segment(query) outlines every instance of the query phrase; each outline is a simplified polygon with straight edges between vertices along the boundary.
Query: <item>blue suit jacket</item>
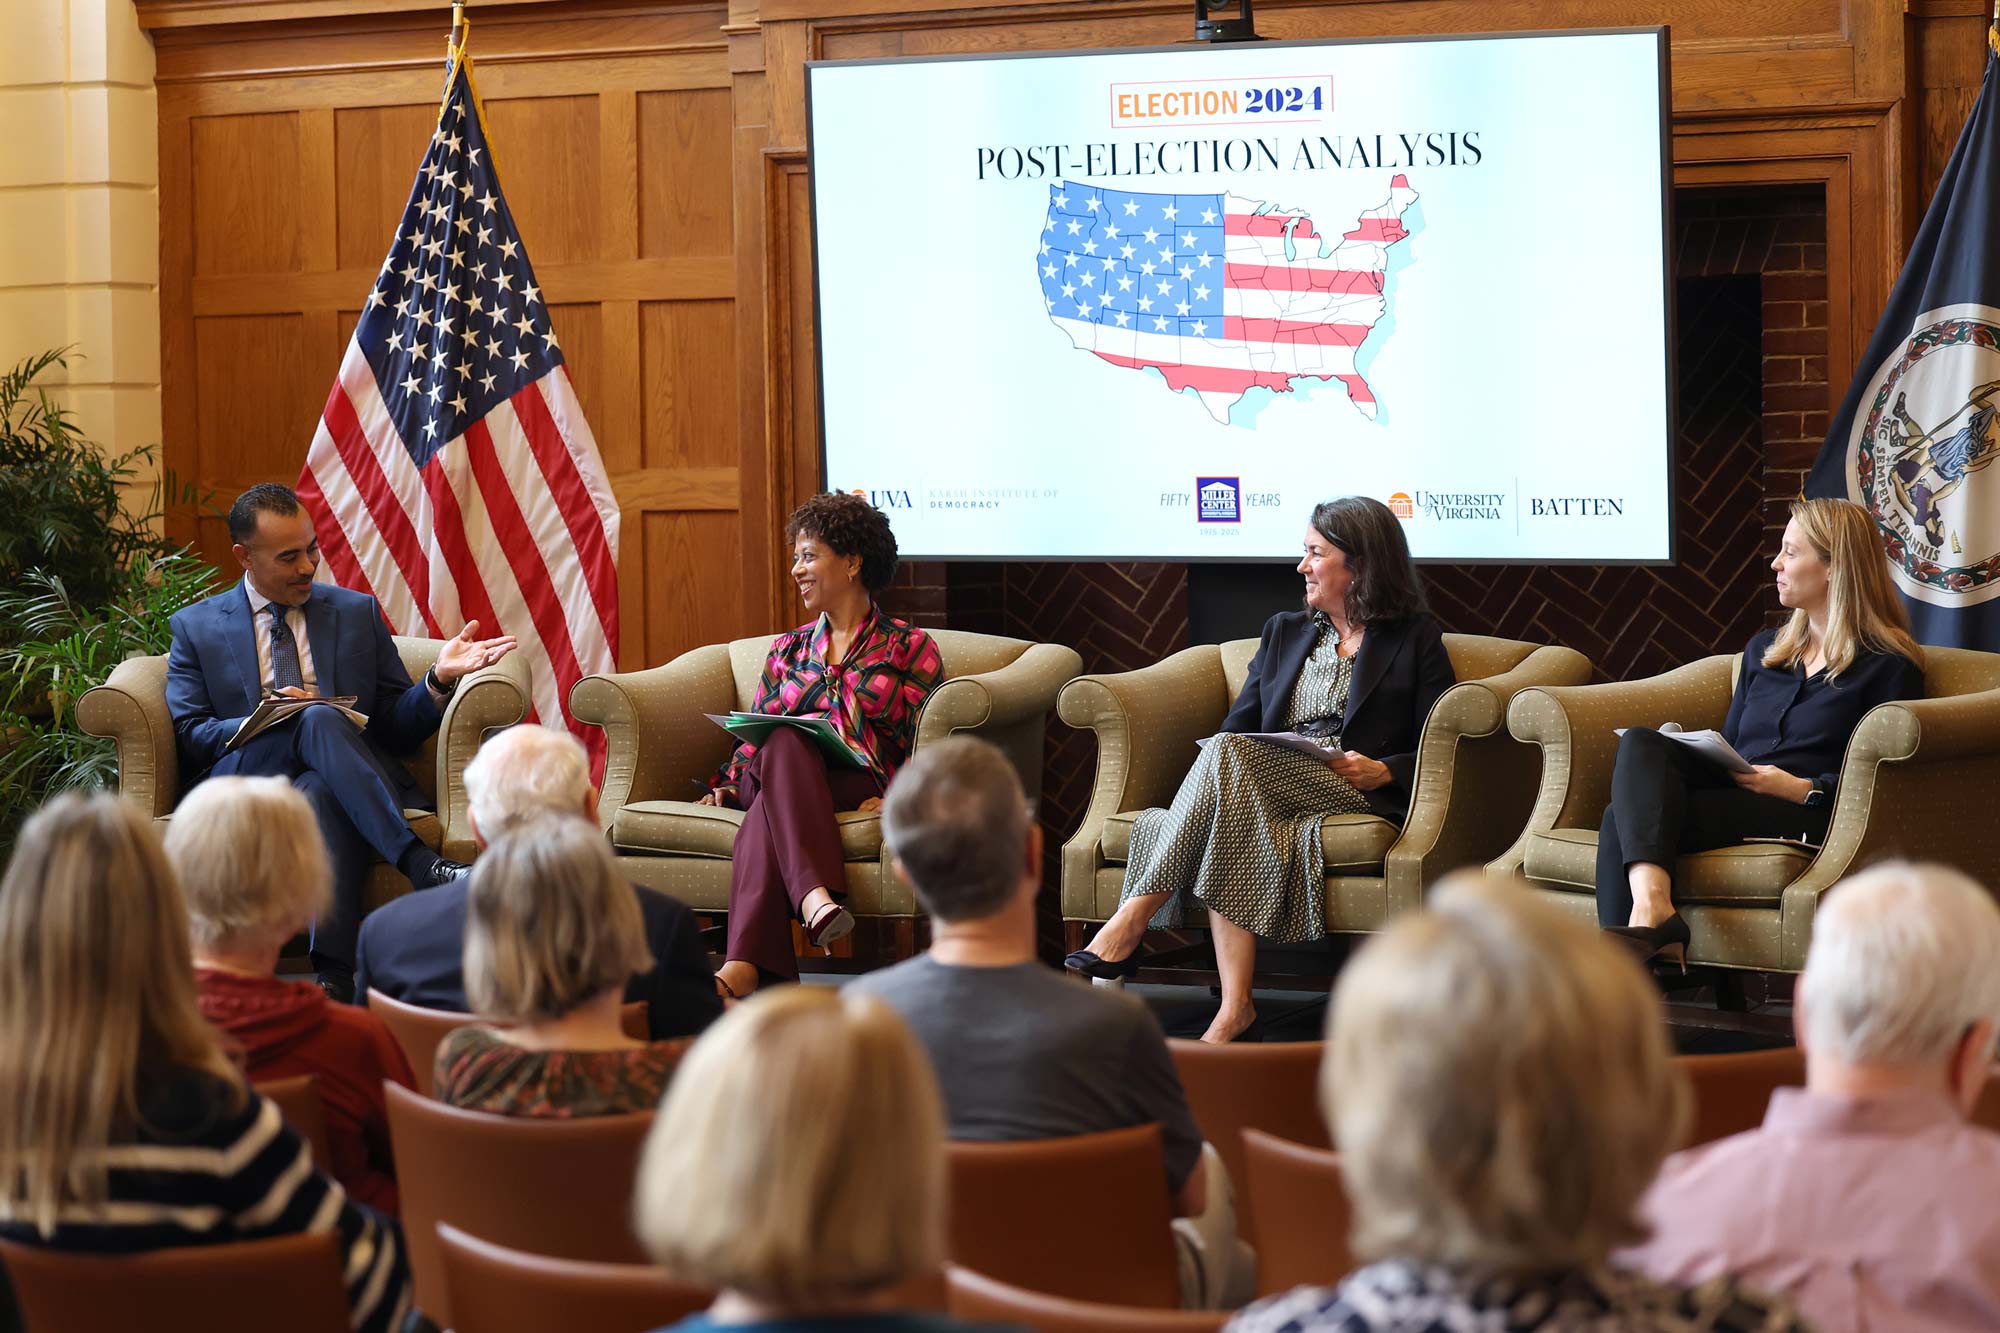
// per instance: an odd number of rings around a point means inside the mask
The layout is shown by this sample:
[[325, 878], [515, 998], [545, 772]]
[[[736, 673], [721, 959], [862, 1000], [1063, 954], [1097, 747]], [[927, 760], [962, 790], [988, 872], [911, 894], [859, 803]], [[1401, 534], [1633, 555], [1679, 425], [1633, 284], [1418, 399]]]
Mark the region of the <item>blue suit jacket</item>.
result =
[[[256, 638], [258, 626], [241, 580], [227, 589], [173, 615], [167, 679], [167, 702], [183, 767], [183, 790], [200, 780], [225, 753], [229, 739], [257, 706], [261, 692]], [[370, 717], [363, 736], [386, 760], [412, 754], [438, 727], [442, 713], [425, 686], [412, 683], [374, 598], [330, 584], [317, 584], [306, 606], [304, 616], [320, 694], [356, 696], [356, 709]], [[422, 804], [413, 781], [400, 794], [408, 805]], [[389, 772], [408, 778], [400, 763], [390, 762]]]
[[[1393, 775], [1389, 784], [1363, 795], [1374, 814], [1400, 821], [1406, 815], [1412, 791], [1418, 742], [1432, 704], [1457, 681], [1437, 623], [1428, 616], [1369, 625], [1355, 660], [1341, 735], [1343, 747], [1384, 763]], [[1275, 614], [1265, 625], [1242, 690], [1219, 730], [1226, 732], [1283, 732], [1292, 691], [1318, 635], [1309, 611], [1299, 610]]]

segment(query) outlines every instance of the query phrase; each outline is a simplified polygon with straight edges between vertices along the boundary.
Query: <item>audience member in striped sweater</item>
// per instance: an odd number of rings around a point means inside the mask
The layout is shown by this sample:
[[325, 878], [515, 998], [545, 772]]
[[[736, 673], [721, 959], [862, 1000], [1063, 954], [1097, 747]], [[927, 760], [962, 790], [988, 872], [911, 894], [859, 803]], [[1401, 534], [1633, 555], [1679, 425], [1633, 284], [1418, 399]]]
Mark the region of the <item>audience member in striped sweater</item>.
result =
[[59, 1249], [118, 1253], [309, 1232], [336, 1232], [343, 1246], [351, 1325], [359, 1333], [387, 1333], [399, 1327], [408, 1304], [408, 1272], [396, 1223], [348, 1200], [341, 1187], [312, 1169], [309, 1151], [272, 1104], [247, 1088], [197, 1007], [186, 907], [156, 835], [141, 813], [113, 797], [59, 796], [26, 824], [0, 892], [0, 1238]]

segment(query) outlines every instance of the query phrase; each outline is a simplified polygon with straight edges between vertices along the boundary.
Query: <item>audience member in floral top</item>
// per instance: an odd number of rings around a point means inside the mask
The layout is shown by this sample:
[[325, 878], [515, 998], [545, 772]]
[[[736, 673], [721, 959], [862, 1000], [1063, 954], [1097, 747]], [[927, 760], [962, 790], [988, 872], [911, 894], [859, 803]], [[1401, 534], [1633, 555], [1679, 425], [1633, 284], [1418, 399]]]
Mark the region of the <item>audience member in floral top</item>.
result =
[[468, 890], [464, 975], [468, 999], [477, 1015], [503, 1027], [470, 1026], [453, 1032], [441, 1046], [436, 1059], [435, 1096], [449, 1105], [507, 1115], [566, 1119], [651, 1109], [658, 1104], [684, 1042], [642, 1043], [625, 1036], [619, 1017], [627, 979], [650, 965], [638, 901], [630, 883], [619, 874], [600, 831], [574, 817], [550, 816], [516, 826], [490, 844], [475, 864]]
[[792, 574], [805, 606], [818, 619], [774, 639], [751, 711], [828, 719], [867, 767], [832, 764], [797, 729], [779, 728], [761, 746], [741, 745], [714, 777], [701, 803], [745, 810], [734, 844], [725, 962], [717, 974], [717, 987], [727, 998], [741, 998], [767, 978], [797, 979], [789, 924], [796, 916], [814, 945], [833, 943], [853, 930], [853, 916], [841, 903], [846, 891], [836, 810], [872, 811], [913, 745], [918, 712], [943, 675], [938, 647], [924, 631], [882, 613], [872, 598], [891, 581], [897, 565], [896, 541], [885, 516], [858, 495], [830, 493], [811, 498], [790, 517], [786, 533], [793, 546]]

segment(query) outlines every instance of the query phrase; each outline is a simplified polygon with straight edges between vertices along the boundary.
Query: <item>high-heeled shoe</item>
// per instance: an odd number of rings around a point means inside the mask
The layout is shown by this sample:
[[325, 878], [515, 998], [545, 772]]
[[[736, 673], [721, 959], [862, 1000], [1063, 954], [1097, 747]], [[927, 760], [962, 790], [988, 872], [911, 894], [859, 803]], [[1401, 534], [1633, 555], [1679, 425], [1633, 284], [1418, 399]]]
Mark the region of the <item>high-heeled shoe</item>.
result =
[[1125, 980], [1135, 975], [1139, 965], [1139, 950], [1135, 949], [1133, 953], [1124, 959], [1112, 961], [1105, 960], [1089, 950], [1078, 950], [1066, 956], [1064, 966], [1066, 970], [1095, 979], [1112, 980]]
[[851, 934], [855, 927], [855, 920], [851, 912], [838, 902], [829, 902], [821, 907], [806, 925], [806, 933], [808, 940], [813, 947], [824, 947], [840, 940]]
[[1676, 912], [1655, 927], [1614, 927], [1608, 929], [1608, 933], [1633, 950], [1641, 962], [1647, 964], [1661, 960], [1678, 965], [1681, 973], [1687, 972], [1686, 951], [1692, 933], [1684, 917]]

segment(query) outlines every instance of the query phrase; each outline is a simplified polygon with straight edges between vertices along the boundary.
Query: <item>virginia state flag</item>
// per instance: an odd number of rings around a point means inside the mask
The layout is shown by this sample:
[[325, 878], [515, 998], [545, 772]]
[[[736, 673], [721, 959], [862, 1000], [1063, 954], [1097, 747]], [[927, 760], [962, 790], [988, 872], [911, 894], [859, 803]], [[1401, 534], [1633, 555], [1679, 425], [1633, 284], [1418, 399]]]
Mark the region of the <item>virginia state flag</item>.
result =
[[2000, 473], [1989, 470], [2000, 454], [2000, 88], [2000, 59], [1989, 53], [1982, 89], [1943, 175], [1898, 281], [1805, 485], [1807, 495], [1846, 497], [1871, 510], [1881, 528], [1893, 576], [1908, 603], [1916, 636], [1923, 643], [2000, 651]]

